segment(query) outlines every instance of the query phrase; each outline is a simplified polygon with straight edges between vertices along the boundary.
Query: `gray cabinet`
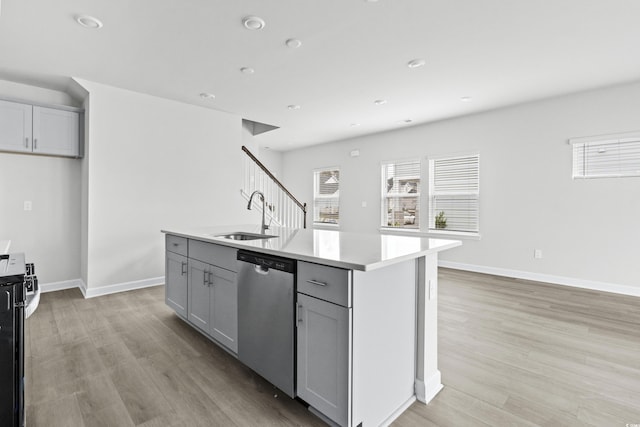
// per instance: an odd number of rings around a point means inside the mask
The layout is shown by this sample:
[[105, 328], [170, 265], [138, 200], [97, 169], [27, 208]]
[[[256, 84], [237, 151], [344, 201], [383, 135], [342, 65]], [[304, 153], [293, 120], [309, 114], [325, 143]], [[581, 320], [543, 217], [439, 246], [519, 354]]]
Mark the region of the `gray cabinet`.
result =
[[184, 317], [187, 317], [187, 311], [188, 261], [187, 257], [170, 251], [166, 251], [165, 274], [165, 303], [176, 311], [176, 312]]
[[81, 123], [81, 113], [77, 111], [71, 111], [62, 109], [45, 107], [10, 101], [0, 100], [0, 150], [15, 152], [74, 157], [80, 157]]
[[351, 334], [352, 310], [349, 306], [351, 290], [350, 271], [303, 262], [298, 262], [297, 325], [297, 395], [317, 411], [341, 426], [350, 425], [351, 415], [351, 379], [352, 339]]
[[[234, 352], [237, 352], [237, 273], [231, 270], [236, 270], [235, 255], [236, 250], [226, 247], [193, 240], [189, 240], [188, 293], [189, 297], [188, 312], [187, 318], [191, 323]], [[208, 261], [203, 263], [202, 259]]]
[[80, 123], [79, 113], [75, 112], [44, 107], [33, 106], [33, 153], [74, 157], [79, 157]]
[[188, 320], [207, 333], [210, 328], [209, 314], [210, 312], [210, 299], [209, 276], [209, 265], [193, 259], [189, 259], [188, 276], [188, 291], [189, 297]]
[[18, 152], [32, 152], [32, 106], [20, 103], [6, 101], [0, 100], [0, 150]]
[[238, 319], [237, 296], [237, 273], [213, 266], [212, 266], [209, 286], [211, 290], [210, 297], [210, 326], [209, 333], [217, 340], [222, 343], [234, 352], [237, 352], [237, 337]]
[[302, 294], [298, 294], [297, 371], [297, 395], [325, 416], [342, 426], [346, 426], [350, 417], [350, 323], [351, 309]]

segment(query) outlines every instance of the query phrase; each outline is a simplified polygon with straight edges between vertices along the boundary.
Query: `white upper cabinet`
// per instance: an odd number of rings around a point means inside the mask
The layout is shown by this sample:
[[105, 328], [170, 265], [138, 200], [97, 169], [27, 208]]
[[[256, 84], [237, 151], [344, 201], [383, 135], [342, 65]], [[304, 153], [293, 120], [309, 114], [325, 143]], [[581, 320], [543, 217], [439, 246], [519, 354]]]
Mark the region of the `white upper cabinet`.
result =
[[0, 150], [19, 152], [32, 152], [32, 106], [19, 103], [0, 100]]
[[82, 114], [75, 111], [38, 106], [9, 101], [0, 100], [0, 151], [4, 151], [73, 157], [81, 157], [80, 144], [81, 138], [80, 131]]
[[33, 109], [33, 153], [78, 157], [79, 151], [79, 132], [80, 126], [78, 113], [63, 110], [34, 106]]

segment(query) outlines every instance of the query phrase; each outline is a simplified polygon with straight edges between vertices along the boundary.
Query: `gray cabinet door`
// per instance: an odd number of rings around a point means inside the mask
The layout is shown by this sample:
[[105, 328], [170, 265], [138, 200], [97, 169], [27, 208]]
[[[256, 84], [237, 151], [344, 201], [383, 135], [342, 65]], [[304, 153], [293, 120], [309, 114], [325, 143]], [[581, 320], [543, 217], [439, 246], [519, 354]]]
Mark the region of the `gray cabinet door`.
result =
[[33, 106], [33, 153], [77, 157], [79, 154], [79, 113], [43, 107]]
[[350, 364], [351, 351], [350, 347], [351, 309], [298, 293], [297, 336], [297, 395], [321, 413], [341, 426], [347, 426], [350, 422], [350, 383], [351, 379]]
[[187, 308], [188, 264], [187, 257], [168, 251], [166, 252], [165, 293], [165, 300], [166, 304], [175, 310], [180, 315], [187, 317]]
[[188, 287], [189, 302], [188, 307], [188, 320], [206, 332], [209, 332], [210, 326], [210, 298], [209, 275], [210, 269], [209, 265], [189, 258]]
[[217, 340], [235, 353], [237, 353], [237, 338], [238, 320], [237, 297], [237, 273], [213, 266], [211, 266], [212, 277], [210, 301], [210, 319], [211, 323], [209, 333]]
[[30, 105], [0, 100], [0, 150], [18, 152], [32, 152], [32, 106]]

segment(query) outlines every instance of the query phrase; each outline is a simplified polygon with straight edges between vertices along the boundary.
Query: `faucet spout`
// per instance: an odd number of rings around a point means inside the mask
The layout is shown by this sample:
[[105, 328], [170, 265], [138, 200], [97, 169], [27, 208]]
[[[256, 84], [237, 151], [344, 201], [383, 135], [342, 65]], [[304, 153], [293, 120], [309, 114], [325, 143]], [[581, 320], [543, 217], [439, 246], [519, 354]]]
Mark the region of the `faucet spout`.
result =
[[260, 199], [262, 202], [262, 217], [261, 230], [261, 234], [265, 234], [265, 231], [269, 228], [267, 224], [266, 226], [265, 219], [265, 199], [264, 195], [261, 191], [257, 190], [255, 190], [251, 195], [246, 209], [251, 210], [252, 202], [253, 198], [256, 194], [259, 195]]

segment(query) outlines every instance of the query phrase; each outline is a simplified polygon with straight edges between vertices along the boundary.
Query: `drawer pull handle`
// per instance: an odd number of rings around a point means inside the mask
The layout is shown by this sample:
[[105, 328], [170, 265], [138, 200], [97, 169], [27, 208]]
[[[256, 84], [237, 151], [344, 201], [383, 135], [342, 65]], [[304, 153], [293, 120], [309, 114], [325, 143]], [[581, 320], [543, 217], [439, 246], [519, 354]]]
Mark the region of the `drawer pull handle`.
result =
[[181, 275], [183, 275], [187, 274], [187, 263], [185, 262], [181, 262]]
[[302, 304], [296, 304], [296, 315], [297, 321], [298, 323], [302, 323], [303, 320], [301, 316], [301, 309], [303, 308]]
[[177, 243], [173, 243], [174, 248], [175, 247], [178, 247], [180, 245]]
[[310, 279], [305, 281], [307, 282], [314, 285], [321, 286], [327, 286], [327, 283], [314, 280]]

